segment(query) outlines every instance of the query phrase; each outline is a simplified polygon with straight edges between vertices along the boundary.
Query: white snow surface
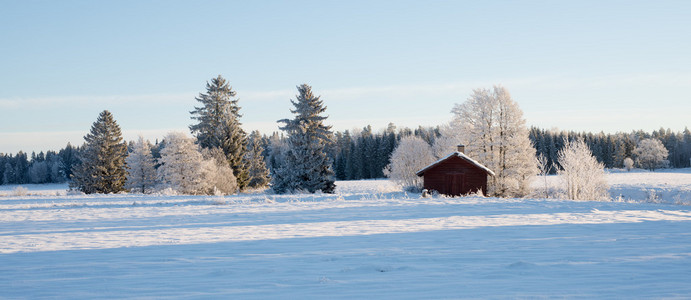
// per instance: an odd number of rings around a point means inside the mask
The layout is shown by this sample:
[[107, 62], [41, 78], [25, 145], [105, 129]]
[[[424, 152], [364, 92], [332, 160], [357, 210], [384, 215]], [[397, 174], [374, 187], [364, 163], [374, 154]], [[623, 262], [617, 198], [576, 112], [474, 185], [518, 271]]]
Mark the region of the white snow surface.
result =
[[[666, 203], [682, 205], [691, 205], [691, 168], [685, 168], [683, 169], [660, 169], [653, 172], [639, 169], [634, 169], [628, 172], [624, 170], [620, 169], [607, 170], [606, 179], [610, 187], [609, 192], [612, 201], [623, 202], [633, 202]], [[546, 177], [546, 184], [549, 189], [557, 189], [561, 183], [559, 176], [551, 175]], [[545, 186], [545, 179], [539, 175], [532, 184], [533, 188], [542, 190]]]
[[[408, 299], [453, 298], [688, 298], [691, 293], [691, 207], [672, 203], [610, 202], [583, 202], [537, 199], [505, 199], [474, 197], [443, 197], [421, 198], [419, 194], [407, 194], [386, 180], [337, 182], [337, 194], [294, 195], [246, 194], [229, 196], [111, 195], [69, 195], [59, 187], [28, 186], [28, 196], [10, 196], [14, 187], [0, 187], [0, 299], [60, 298], [65, 299], [132, 298], [335, 299], [369, 298]], [[687, 172], [615, 172], [607, 175], [613, 190], [665, 189], [676, 195], [691, 185]]]

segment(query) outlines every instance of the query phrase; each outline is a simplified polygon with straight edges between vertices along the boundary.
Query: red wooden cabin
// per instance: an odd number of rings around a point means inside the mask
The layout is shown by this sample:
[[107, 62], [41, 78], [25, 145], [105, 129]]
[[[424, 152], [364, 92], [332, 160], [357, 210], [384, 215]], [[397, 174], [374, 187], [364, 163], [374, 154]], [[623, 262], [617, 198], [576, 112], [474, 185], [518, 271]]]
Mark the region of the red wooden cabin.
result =
[[430, 191], [436, 191], [442, 194], [452, 196], [458, 196], [476, 192], [481, 190], [484, 196], [487, 194], [487, 175], [495, 176], [493, 172], [485, 166], [470, 158], [464, 154], [464, 146], [459, 145], [458, 150], [420, 170], [415, 174], [418, 176], [423, 176], [424, 184], [424, 188]]

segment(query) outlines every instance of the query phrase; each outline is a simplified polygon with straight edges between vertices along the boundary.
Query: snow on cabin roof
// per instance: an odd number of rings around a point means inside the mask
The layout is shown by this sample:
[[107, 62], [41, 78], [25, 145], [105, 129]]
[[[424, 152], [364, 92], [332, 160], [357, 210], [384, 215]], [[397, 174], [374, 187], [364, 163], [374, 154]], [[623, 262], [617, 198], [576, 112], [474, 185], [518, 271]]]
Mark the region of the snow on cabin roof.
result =
[[445, 157], [440, 159], [433, 163], [416, 172], [416, 176], [421, 176], [428, 170], [436, 166], [446, 160], [454, 156], [456, 156], [463, 159], [479, 168], [483, 170], [492, 176], [495, 176], [495, 173], [485, 166], [467, 156], [461, 152], [453, 152]]

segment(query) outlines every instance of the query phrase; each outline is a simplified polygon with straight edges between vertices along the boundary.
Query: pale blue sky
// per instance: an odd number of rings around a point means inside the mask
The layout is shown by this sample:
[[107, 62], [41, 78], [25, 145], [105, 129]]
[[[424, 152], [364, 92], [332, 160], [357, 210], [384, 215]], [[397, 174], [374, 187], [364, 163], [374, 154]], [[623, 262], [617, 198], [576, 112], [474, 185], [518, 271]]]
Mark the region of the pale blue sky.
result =
[[296, 84], [309, 83], [327, 106], [328, 121], [337, 131], [370, 125], [381, 129], [389, 122], [408, 127], [439, 125], [451, 119], [450, 108], [466, 99], [473, 88], [504, 84], [524, 111], [528, 124], [548, 128], [611, 132], [664, 127], [679, 131], [689, 124], [691, 72], [691, 1], [238, 1], [0, 1], [0, 152], [55, 150], [70, 142], [78, 145], [101, 110], [110, 109], [129, 140], [141, 134], [150, 139], [160, 138], [169, 130], [187, 131], [196, 95], [204, 90], [206, 81], [221, 73], [239, 94], [245, 129], [269, 133], [277, 128], [275, 120], [289, 117], [290, 99], [294, 97]]

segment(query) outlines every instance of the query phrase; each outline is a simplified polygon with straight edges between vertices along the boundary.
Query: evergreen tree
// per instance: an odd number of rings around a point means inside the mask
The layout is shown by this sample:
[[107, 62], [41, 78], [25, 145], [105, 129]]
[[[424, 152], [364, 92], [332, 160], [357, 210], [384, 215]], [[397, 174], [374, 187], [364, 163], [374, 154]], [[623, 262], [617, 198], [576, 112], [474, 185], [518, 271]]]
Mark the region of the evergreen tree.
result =
[[6, 184], [11, 184], [15, 183], [15, 171], [14, 167], [11, 162], [12, 158], [11, 155], [4, 166], [4, 170], [3, 174], [2, 183], [8, 185]]
[[151, 146], [149, 142], [144, 140], [142, 136], [140, 136], [137, 142], [133, 145], [132, 150], [126, 159], [129, 170], [125, 187], [132, 191], [137, 191], [141, 193], [147, 193], [152, 191], [157, 183], [157, 176], [155, 166], [156, 164], [151, 152]]
[[30, 183], [29, 170], [29, 166], [28, 155], [20, 150], [14, 158], [14, 183], [21, 184]]
[[69, 186], [88, 194], [93, 193], [115, 193], [123, 191], [127, 173], [126, 168], [125, 158], [127, 154], [127, 147], [122, 137], [120, 128], [109, 111], [104, 110], [99, 116], [96, 122], [92, 125], [90, 133], [85, 136], [85, 143], [83, 150], [80, 154], [81, 163], [74, 167], [72, 181]]
[[69, 142], [65, 148], [61, 149], [58, 153], [60, 157], [62, 162], [62, 166], [61, 171], [65, 178], [72, 178], [72, 171], [73, 167], [79, 164], [79, 157], [78, 153], [80, 151], [78, 147], [73, 147]]
[[328, 117], [320, 115], [326, 110], [319, 96], [314, 96], [309, 85], [304, 84], [297, 87], [299, 93], [295, 101], [290, 100], [294, 107], [291, 111], [295, 115], [294, 119], [284, 119], [277, 121], [285, 124], [281, 128], [288, 136], [288, 149], [282, 164], [274, 173], [272, 180], [272, 187], [277, 194], [302, 190], [312, 193], [319, 191], [326, 193], [333, 193], [335, 189], [334, 176], [331, 159], [327, 154], [327, 148], [333, 141], [333, 134], [330, 127], [322, 123]]
[[248, 147], [245, 160], [248, 164], [248, 175], [249, 173], [248, 187], [253, 188], [261, 188], [267, 186], [270, 181], [269, 171], [266, 166], [264, 155], [263, 156], [264, 149], [261, 136], [259, 131], [254, 131], [250, 134], [247, 146]]
[[194, 99], [198, 101], [203, 105], [191, 112], [193, 119], [199, 122], [189, 127], [192, 133], [197, 139], [198, 144], [203, 148], [219, 148], [223, 151], [241, 190], [248, 186], [249, 180], [248, 166], [244, 159], [246, 151], [246, 134], [241, 127], [238, 100], [235, 92], [226, 80], [220, 75], [206, 83], [206, 93], [202, 93]]

